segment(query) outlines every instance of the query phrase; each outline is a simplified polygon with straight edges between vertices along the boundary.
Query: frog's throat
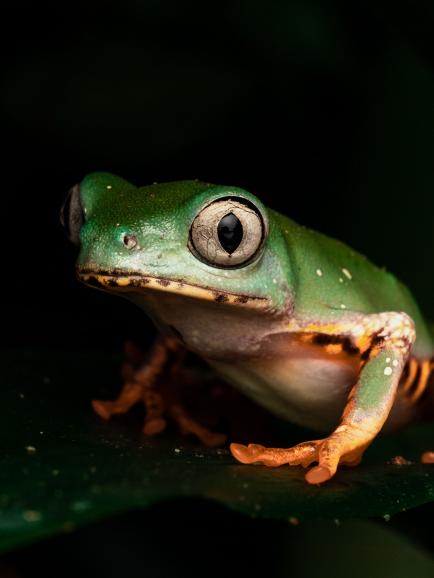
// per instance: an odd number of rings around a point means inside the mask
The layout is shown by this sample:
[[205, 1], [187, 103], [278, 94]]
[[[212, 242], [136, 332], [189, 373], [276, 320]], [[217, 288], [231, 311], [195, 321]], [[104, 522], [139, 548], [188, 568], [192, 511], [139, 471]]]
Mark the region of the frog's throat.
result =
[[235, 305], [252, 309], [273, 310], [271, 299], [241, 294], [238, 294], [187, 283], [182, 280], [173, 280], [136, 273], [93, 271], [77, 268], [77, 275], [80, 281], [90, 286], [108, 291], [121, 292], [138, 292], [151, 290], [172, 293], [201, 300], [228, 305]]

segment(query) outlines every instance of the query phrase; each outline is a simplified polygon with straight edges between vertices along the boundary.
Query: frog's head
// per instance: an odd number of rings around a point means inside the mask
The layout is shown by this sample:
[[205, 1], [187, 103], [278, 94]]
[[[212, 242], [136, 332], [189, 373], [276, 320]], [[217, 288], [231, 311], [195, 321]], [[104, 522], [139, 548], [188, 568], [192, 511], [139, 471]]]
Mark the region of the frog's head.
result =
[[187, 181], [159, 184], [139, 188], [115, 176], [105, 173], [96, 173], [88, 176], [71, 190], [62, 211], [64, 225], [71, 240], [81, 247], [76, 270], [81, 281], [107, 290], [123, 292], [137, 301], [137, 295], [169, 294], [226, 306], [273, 311], [287, 310], [291, 292], [287, 282], [290, 277], [287, 253], [284, 237], [275, 218], [255, 196], [237, 187], [218, 186], [196, 181]]

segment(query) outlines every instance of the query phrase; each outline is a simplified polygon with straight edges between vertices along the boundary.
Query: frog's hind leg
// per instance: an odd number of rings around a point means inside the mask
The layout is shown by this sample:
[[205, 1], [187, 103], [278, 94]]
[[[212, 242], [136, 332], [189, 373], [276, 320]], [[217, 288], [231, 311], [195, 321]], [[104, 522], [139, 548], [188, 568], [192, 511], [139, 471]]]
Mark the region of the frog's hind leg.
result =
[[151, 351], [148, 363], [136, 372], [128, 371], [128, 378], [119, 395], [116, 399], [111, 401], [93, 400], [92, 405], [95, 412], [104, 419], [110, 419], [113, 415], [126, 413], [131, 407], [143, 399], [145, 406], [149, 406], [151, 415], [147, 414], [147, 418], [157, 417], [155, 410], [156, 403], [151, 390], [159, 376], [164, 370], [168, 360], [170, 350], [176, 349], [176, 344], [169, 340], [158, 340], [154, 345]]
[[[434, 359], [424, 359], [420, 360], [410, 357], [405, 377], [400, 385], [400, 389], [398, 393], [411, 405], [422, 404], [422, 419], [426, 419], [430, 421], [434, 418]], [[434, 463], [434, 451], [426, 451], [421, 455], [420, 462], [427, 464]]]
[[181, 433], [185, 435], [193, 434], [205, 445], [208, 447], [217, 447], [223, 445], [227, 439], [226, 435], [218, 432], [214, 432], [210, 430], [189, 415], [185, 409], [181, 404], [173, 404], [169, 409], [171, 417], [176, 421], [180, 428]]
[[225, 435], [210, 430], [192, 417], [179, 399], [180, 392], [186, 380], [182, 373], [182, 367], [186, 352], [184, 348], [172, 339], [166, 338], [157, 341], [150, 353], [148, 361], [135, 371], [127, 365], [125, 373], [126, 381], [118, 397], [112, 401], [92, 400], [92, 406], [96, 413], [104, 419], [109, 420], [113, 415], [126, 413], [136, 403], [142, 402], [145, 407], [145, 419], [143, 429], [144, 435], [153, 435], [161, 433], [167, 426], [166, 416], [170, 416], [184, 435], [194, 434], [205, 446], [214, 447], [222, 445], [226, 439]]

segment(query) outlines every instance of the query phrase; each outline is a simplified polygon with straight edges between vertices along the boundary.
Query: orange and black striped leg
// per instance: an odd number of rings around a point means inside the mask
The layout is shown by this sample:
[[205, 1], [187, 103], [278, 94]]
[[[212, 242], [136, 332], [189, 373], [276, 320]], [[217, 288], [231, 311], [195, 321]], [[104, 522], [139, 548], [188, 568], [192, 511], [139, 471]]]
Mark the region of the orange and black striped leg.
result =
[[165, 430], [167, 423], [164, 417], [165, 405], [162, 395], [152, 387], [144, 388], [143, 396], [143, 400], [145, 407], [145, 419], [143, 427], [143, 433], [147, 435], [155, 435], [160, 433]]
[[102, 418], [107, 420], [116, 414], [121, 414], [125, 413], [142, 398], [143, 390], [141, 384], [132, 382], [132, 383], [125, 383], [118, 397], [114, 400], [92, 400], [92, 406], [95, 412]]
[[[430, 385], [434, 370], [434, 359], [418, 359], [411, 357], [408, 362], [406, 374], [400, 385], [400, 393], [407, 399], [410, 404], [415, 404], [420, 401], [422, 397]], [[434, 464], [434, 451], [426, 451], [421, 455], [420, 462], [427, 464]]]

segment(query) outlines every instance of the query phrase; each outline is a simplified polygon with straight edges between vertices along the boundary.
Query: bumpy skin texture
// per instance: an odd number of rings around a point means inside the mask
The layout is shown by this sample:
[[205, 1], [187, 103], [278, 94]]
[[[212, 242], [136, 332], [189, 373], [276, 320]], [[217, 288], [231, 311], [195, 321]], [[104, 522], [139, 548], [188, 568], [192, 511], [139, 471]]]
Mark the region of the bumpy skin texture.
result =
[[[229, 271], [227, 276], [214, 267], [210, 267], [197, 259], [188, 249], [190, 226], [200, 207], [215, 199], [227, 195], [239, 195], [254, 202], [261, 208], [262, 204], [252, 195], [241, 189], [217, 186], [194, 181], [189, 181], [159, 184], [138, 188], [117, 177], [99, 173], [85, 178], [81, 184], [81, 198], [86, 211], [87, 222], [81, 230], [81, 251], [78, 262], [78, 267], [98, 270], [131, 272], [204, 286], [209, 288], [270, 299], [276, 308], [284, 308], [290, 292], [290, 272], [285, 240], [280, 228], [275, 226], [270, 230], [269, 245], [260, 263], [254, 268], [248, 267]], [[123, 235], [132, 233], [138, 238], [138, 247], [133, 251], [128, 250], [123, 244]], [[273, 284], [271, 274], [280, 280], [278, 284]]]
[[[81, 250], [77, 266], [87, 269], [130, 272], [198, 284], [214, 289], [268, 299], [276, 309], [283, 309], [292, 297], [294, 313], [297, 317], [315, 317], [326, 320], [343, 318], [348, 310], [366, 314], [387, 311], [404, 311], [415, 321], [417, 336], [416, 349], [429, 354], [433, 351], [431, 338], [418, 308], [408, 290], [390, 273], [373, 265], [369, 260], [340, 242], [308, 229], [271, 210], [267, 211], [270, 231], [265, 250], [260, 262], [254, 266], [226, 271], [227, 275], [198, 261], [187, 248], [190, 225], [202, 205], [225, 195], [239, 195], [252, 201], [260, 208], [265, 208], [256, 197], [236, 187], [222, 187], [196, 181], [186, 181], [151, 185], [139, 188], [114, 175], [102, 173], [88, 175], [81, 183], [81, 197], [85, 208], [87, 221], [81, 232]], [[139, 248], [133, 252], [125, 248], [122, 240], [124, 235], [133, 233], [137, 236]], [[351, 281], [343, 272], [343, 268], [351, 272]]]
[[[107, 290], [118, 291], [135, 301], [151, 316], [162, 331], [180, 338], [185, 346], [203, 357], [230, 382], [279, 415], [311, 427], [334, 427], [330, 436], [287, 449], [232, 445], [233, 456], [245, 463], [260, 462], [270, 466], [320, 463], [305, 476], [310, 483], [320, 483], [332, 477], [340, 463], [355, 464], [387, 419], [396, 399], [399, 385], [410, 356], [430, 371], [434, 348], [430, 335], [418, 308], [408, 290], [391, 275], [342, 243], [301, 226], [286, 217], [265, 208], [255, 196], [241, 189], [191, 181], [159, 184], [138, 188], [122, 179], [106, 173], [94, 173], [80, 183], [80, 197], [85, 217], [80, 233], [81, 249], [77, 264], [78, 274], [83, 281]], [[190, 248], [190, 228], [197, 214], [212, 201], [227, 197], [245, 199], [258, 208], [267, 228], [263, 249], [245, 266], [226, 269], [215, 267], [201, 260]], [[410, 415], [413, 409], [403, 403], [400, 412]], [[340, 422], [334, 422], [343, 411]]]

